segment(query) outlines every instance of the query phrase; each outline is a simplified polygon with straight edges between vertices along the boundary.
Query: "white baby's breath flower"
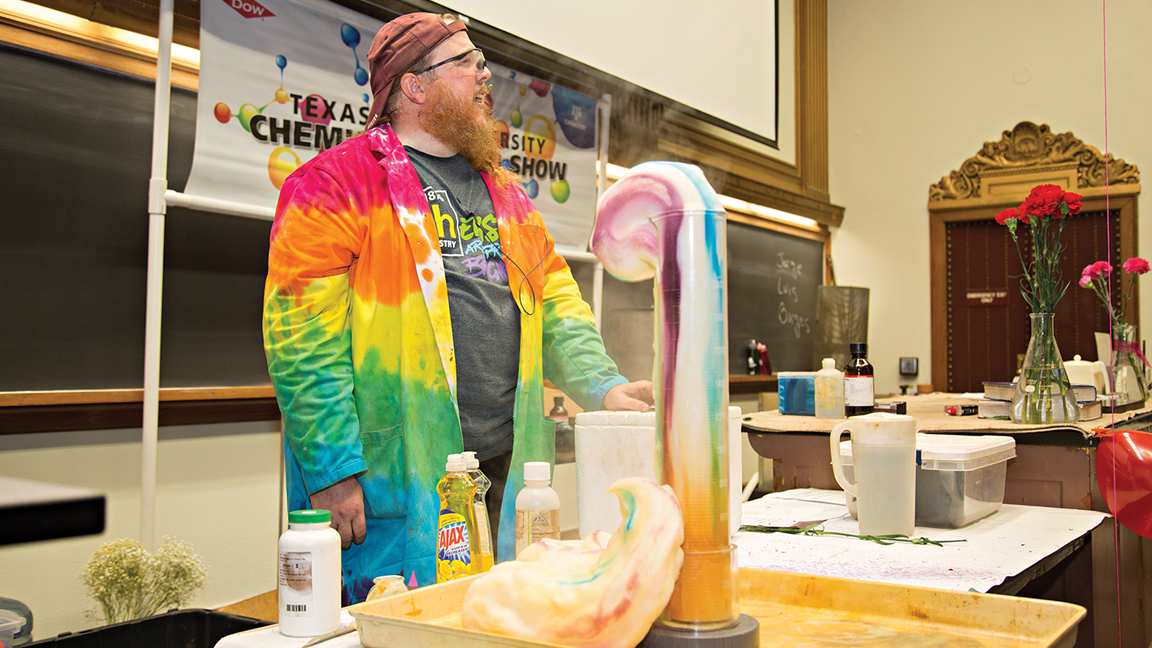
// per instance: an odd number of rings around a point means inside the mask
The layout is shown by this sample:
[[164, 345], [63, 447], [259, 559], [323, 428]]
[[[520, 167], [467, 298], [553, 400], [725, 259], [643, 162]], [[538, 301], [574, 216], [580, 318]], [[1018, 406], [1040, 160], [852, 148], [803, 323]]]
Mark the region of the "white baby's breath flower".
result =
[[206, 572], [201, 560], [187, 544], [166, 536], [165, 542], [154, 554], [150, 554], [144, 545], [135, 540], [123, 539], [107, 542], [97, 549], [79, 577], [87, 587], [89, 595], [96, 601], [99, 609], [87, 611], [88, 616], [111, 624], [149, 616], [162, 610], [187, 604], [196, 590], [202, 587], [206, 579]]

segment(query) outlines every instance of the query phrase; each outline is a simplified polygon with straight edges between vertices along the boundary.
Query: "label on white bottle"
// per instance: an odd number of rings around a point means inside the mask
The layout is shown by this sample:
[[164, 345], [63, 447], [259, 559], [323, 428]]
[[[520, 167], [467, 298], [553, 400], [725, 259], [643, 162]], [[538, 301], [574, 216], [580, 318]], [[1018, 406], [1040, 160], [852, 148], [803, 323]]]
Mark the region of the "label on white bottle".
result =
[[560, 540], [559, 519], [559, 509], [542, 511], [535, 511], [517, 510], [515, 519], [516, 523], [515, 535], [516, 539], [516, 555], [529, 545], [541, 539], [547, 538]]
[[278, 613], [282, 616], [298, 617], [307, 616], [311, 613], [313, 599], [312, 552], [303, 552], [288, 551], [280, 553], [279, 580], [278, 592], [280, 609]]
[[818, 410], [822, 409], [826, 410], [835, 408], [839, 405], [840, 397], [841, 381], [836, 379], [817, 376], [814, 381], [815, 385], [815, 405]]
[[872, 375], [865, 376], [845, 376], [845, 404], [848, 406], [870, 406], [874, 405], [874, 380]]

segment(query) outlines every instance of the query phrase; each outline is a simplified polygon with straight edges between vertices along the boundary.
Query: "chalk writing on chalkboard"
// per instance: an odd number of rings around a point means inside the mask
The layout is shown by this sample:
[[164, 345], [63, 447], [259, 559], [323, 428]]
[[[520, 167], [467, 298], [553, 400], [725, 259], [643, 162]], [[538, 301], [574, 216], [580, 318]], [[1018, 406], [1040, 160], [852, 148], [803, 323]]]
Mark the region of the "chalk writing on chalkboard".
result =
[[777, 275], [777, 294], [783, 296], [778, 304], [777, 315], [780, 323], [790, 328], [796, 339], [800, 339], [802, 334], [811, 332], [809, 317], [789, 309], [790, 302], [793, 307], [799, 300], [798, 287], [797, 283], [803, 275], [803, 265], [787, 257], [784, 252], [778, 252], [775, 268]]
[[728, 289], [729, 366], [734, 369], [745, 367], [748, 340], [764, 343], [774, 371], [813, 371], [813, 349], [816, 326], [816, 295], [823, 276], [824, 242], [728, 220]]

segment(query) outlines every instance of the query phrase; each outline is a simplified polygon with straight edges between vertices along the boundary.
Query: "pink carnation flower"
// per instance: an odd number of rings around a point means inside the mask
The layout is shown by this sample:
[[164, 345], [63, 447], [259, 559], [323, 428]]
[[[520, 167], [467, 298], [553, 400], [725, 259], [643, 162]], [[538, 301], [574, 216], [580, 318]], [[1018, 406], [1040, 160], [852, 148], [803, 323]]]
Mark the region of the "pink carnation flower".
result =
[[1087, 277], [1090, 282], [1105, 276], [1109, 276], [1112, 270], [1112, 266], [1107, 261], [1098, 261], [1084, 268], [1082, 272], [1082, 280], [1081, 285], [1084, 286], [1083, 278]]
[[1150, 266], [1148, 261], [1138, 257], [1133, 257], [1124, 262], [1123, 267], [1124, 271], [1133, 274], [1142, 275], [1150, 271]]

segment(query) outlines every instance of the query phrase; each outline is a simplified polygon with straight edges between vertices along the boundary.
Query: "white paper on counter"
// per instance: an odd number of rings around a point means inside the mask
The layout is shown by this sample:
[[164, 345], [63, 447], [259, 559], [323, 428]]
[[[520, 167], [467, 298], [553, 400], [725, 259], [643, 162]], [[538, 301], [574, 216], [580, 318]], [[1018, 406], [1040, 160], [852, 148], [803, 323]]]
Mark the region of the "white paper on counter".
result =
[[[236, 633], [224, 637], [216, 643], [215, 648], [300, 648], [313, 637], [288, 637], [281, 634], [278, 625], [272, 625]], [[361, 648], [358, 630], [325, 641], [316, 648]], [[353, 619], [345, 607], [341, 611], [340, 626], [345, 627], [352, 623]]]
[[750, 506], [749, 502], [743, 505], [741, 525], [801, 528], [810, 524], [849, 516], [843, 491], [808, 489], [795, 489], [772, 494], [771, 506]]
[[[985, 592], [1018, 574], [1098, 526], [1108, 515], [1094, 511], [1004, 504], [997, 513], [957, 530], [916, 526], [914, 536], [938, 540], [967, 540], [942, 546], [901, 543], [882, 545], [856, 538], [779, 533], [739, 532], [732, 537], [738, 547], [739, 567], [764, 569], [965, 591]], [[825, 519], [824, 530], [859, 534], [858, 521], [848, 516], [843, 491], [797, 489], [768, 495], [743, 505], [743, 524], [785, 527], [797, 521]]]

